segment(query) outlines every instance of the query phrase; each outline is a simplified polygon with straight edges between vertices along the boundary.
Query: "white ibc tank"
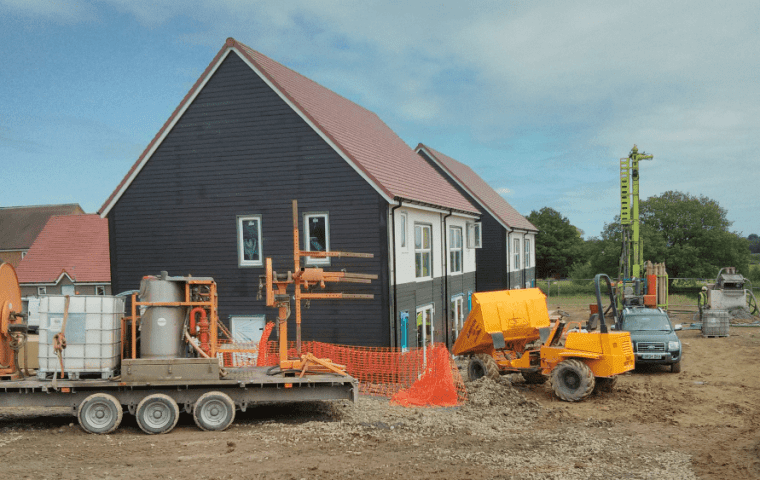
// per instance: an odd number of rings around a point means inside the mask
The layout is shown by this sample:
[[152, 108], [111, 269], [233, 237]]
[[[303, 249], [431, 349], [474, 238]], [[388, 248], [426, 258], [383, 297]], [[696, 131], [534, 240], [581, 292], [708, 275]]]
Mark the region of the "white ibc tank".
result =
[[[71, 296], [65, 333], [67, 348], [63, 350], [63, 358], [64, 370], [68, 378], [78, 378], [83, 374], [98, 374], [103, 378], [114, 377], [119, 366], [121, 343], [121, 319], [124, 315], [124, 298], [109, 296]], [[39, 314], [39, 364], [38, 377], [43, 379], [55, 372], [60, 372], [59, 360], [53, 348], [53, 337], [61, 331], [64, 316], [65, 296], [43, 296], [40, 301]]]

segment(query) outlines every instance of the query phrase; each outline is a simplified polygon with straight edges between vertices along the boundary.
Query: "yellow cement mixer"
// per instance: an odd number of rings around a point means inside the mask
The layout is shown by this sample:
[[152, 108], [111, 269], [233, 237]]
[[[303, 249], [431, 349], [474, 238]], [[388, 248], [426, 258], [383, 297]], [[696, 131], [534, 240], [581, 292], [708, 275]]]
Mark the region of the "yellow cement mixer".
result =
[[557, 397], [566, 401], [579, 401], [595, 390], [610, 391], [615, 384], [616, 376], [634, 368], [634, 356], [629, 332], [609, 332], [603, 320], [598, 331], [587, 332], [579, 322], [558, 320], [552, 323], [549, 317], [545, 296], [538, 288], [476, 293], [472, 295], [472, 309], [453, 347], [454, 355], [469, 355], [468, 374], [471, 380], [486, 376], [497, 379], [500, 374], [520, 372], [528, 383], [543, 383], [548, 378]]

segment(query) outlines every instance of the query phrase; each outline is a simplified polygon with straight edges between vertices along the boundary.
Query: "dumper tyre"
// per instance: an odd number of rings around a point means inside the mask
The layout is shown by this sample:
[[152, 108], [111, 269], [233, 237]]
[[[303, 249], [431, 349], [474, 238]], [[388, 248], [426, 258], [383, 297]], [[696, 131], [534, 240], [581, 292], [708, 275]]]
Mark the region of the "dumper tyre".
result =
[[201, 430], [208, 431], [221, 431], [226, 429], [233, 423], [235, 416], [235, 405], [231, 398], [225, 393], [217, 391], [212, 391], [204, 394], [197, 400], [193, 408], [193, 415], [195, 423]]
[[539, 371], [522, 371], [521, 374], [527, 384], [532, 384], [539, 385], [545, 383], [548, 378]]
[[483, 377], [488, 377], [494, 380], [498, 380], [500, 376], [498, 365], [492, 356], [488, 354], [477, 354], [470, 358], [468, 365], [468, 377], [470, 381], [473, 381]]
[[78, 406], [77, 413], [77, 417], [80, 425], [86, 432], [94, 434], [109, 434], [116, 430], [119, 426], [123, 417], [123, 409], [119, 401], [111, 395], [102, 393], [97, 393], [89, 396]]
[[558, 364], [553, 370], [551, 376], [551, 386], [556, 396], [562, 400], [572, 402], [581, 400], [593, 392], [595, 385], [595, 378], [590, 368], [584, 363], [576, 359], [568, 359]]
[[179, 417], [179, 408], [175, 400], [169, 396], [164, 394], [153, 394], [144, 398], [138, 405], [135, 413], [138, 425], [145, 433], [152, 434], [162, 434], [170, 432], [176, 425]]
[[611, 392], [614, 388], [618, 380], [618, 376], [611, 377], [599, 377], [595, 378], [595, 392], [602, 392], [606, 393]]

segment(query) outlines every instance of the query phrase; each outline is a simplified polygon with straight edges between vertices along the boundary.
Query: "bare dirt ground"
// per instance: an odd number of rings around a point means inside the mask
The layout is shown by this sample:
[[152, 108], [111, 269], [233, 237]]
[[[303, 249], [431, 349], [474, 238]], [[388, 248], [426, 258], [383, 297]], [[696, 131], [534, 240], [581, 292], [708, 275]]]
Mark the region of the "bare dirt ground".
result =
[[[153, 436], [144, 435], [129, 414], [115, 434], [100, 437], [82, 432], [70, 410], [0, 409], [0, 478], [248, 479], [253, 478], [293, 479], [374, 478], [541, 479], [699, 479], [760, 478], [760, 328], [732, 328], [729, 338], [703, 338], [696, 329], [679, 332], [685, 349], [681, 374], [672, 374], [666, 367], [641, 369], [621, 377], [614, 392], [592, 396], [577, 404], [558, 401], [545, 386], [526, 386], [518, 375], [503, 377], [499, 383], [485, 379], [467, 384], [471, 402], [455, 408], [407, 408], [391, 406], [385, 398], [361, 397], [359, 403], [315, 403], [256, 407], [238, 415], [234, 426], [222, 433], [199, 432], [189, 415], [183, 415], [177, 428], [167, 435]], [[586, 313], [578, 309], [571, 318], [585, 319]], [[687, 316], [675, 321], [691, 321]]]

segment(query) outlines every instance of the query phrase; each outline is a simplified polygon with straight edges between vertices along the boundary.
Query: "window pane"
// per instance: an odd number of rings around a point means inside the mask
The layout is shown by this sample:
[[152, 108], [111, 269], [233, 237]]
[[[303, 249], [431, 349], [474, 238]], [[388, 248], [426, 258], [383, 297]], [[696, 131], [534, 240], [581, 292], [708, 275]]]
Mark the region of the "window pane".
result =
[[428, 227], [423, 227], [422, 230], [423, 239], [422, 240], [422, 248], [429, 249], [430, 247], [430, 228]]
[[406, 244], [406, 215], [401, 214], [400, 219], [400, 246], [405, 248]]
[[422, 248], [422, 227], [420, 226], [415, 226], [415, 248], [417, 249]]
[[242, 221], [243, 248], [244, 260], [253, 261], [260, 261], [259, 231], [259, 223], [258, 219], [251, 219], [247, 220]]
[[326, 251], [326, 218], [323, 216], [314, 216], [309, 218], [308, 222], [309, 236], [309, 250], [314, 251]]
[[425, 277], [430, 275], [430, 254], [429, 252], [427, 253], [423, 253], [422, 256], [422, 276]]

